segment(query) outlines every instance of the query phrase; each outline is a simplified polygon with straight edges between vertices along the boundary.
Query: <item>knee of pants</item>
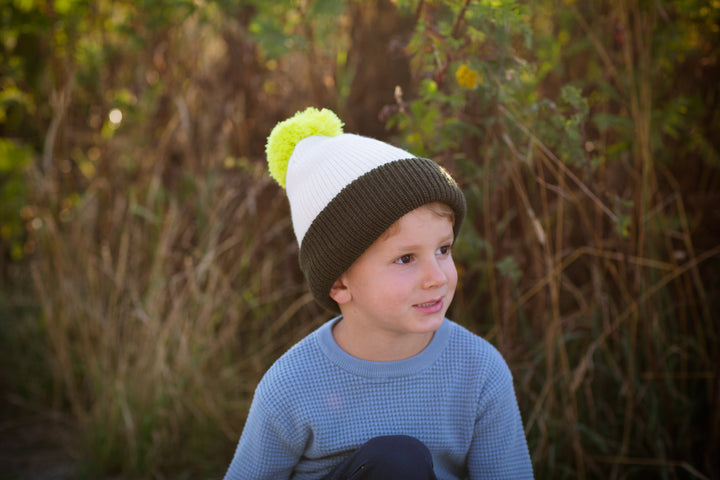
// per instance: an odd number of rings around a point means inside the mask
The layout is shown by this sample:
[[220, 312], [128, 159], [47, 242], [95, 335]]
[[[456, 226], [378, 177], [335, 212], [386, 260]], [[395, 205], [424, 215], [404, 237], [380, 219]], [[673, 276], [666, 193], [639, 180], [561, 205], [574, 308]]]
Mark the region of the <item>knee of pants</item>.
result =
[[376, 437], [368, 441], [365, 445], [367, 452], [367, 457], [371, 459], [366, 466], [373, 470], [382, 471], [384, 475], [391, 476], [396, 473], [397, 478], [434, 478], [432, 471], [432, 457], [427, 447], [419, 440], [413, 437], [401, 435], [393, 436]]

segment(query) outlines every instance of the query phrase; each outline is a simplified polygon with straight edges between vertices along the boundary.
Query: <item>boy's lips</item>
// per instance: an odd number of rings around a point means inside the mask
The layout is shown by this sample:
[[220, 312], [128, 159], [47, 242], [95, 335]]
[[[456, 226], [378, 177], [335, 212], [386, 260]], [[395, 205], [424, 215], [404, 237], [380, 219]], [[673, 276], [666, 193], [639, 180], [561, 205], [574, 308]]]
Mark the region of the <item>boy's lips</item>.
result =
[[419, 304], [414, 305], [421, 308], [429, 307], [438, 303], [441, 300], [435, 300], [430, 302]]
[[443, 306], [443, 297], [435, 299], [413, 305], [413, 307], [424, 312], [429, 313], [434, 313], [441, 310]]

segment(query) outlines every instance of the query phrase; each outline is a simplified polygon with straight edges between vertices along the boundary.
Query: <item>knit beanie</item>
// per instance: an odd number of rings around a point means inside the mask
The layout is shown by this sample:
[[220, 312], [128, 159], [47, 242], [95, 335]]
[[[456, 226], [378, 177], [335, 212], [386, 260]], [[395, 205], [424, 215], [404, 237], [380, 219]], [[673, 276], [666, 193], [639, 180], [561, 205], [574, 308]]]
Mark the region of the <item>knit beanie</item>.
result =
[[290, 206], [293, 227], [299, 246], [300, 265], [313, 296], [320, 305], [332, 311], [339, 311], [337, 303], [328, 296], [332, 285], [393, 223], [409, 212], [427, 203], [440, 202], [449, 206], [455, 213], [454, 231], [456, 239], [465, 213], [465, 198], [460, 188], [447, 171], [431, 160], [419, 158], [401, 149], [375, 139], [343, 132], [343, 123], [331, 110], [310, 107], [277, 124], [268, 138], [266, 152], [270, 174], [286, 191]]

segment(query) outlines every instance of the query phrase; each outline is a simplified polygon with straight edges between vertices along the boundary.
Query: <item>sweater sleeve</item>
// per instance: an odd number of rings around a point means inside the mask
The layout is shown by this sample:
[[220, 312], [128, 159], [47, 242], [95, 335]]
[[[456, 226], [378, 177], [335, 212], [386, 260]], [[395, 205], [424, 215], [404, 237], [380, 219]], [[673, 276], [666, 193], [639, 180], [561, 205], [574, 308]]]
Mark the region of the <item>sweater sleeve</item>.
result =
[[468, 458], [468, 471], [470, 480], [489, 479], [533, 479], [533, 473], [526, 438], [514, 389], [512, 375], [500, 353], [493, 349], [493, 355], [489, 356], [489, 366], [491, 373], [489, 380], [484, 387], [478, 407], [473, 439]]
[[287, 415], [280, 415], [270, 401], [273, 396], [268, 394], [266, 385], [261, 382], [257, 389], [245, 424], [232, 461], [225, 476], [225, 480], [276, 480], [289, 479], [295, 466], [299, 460], [304, 448], [303, 434], [295, 428]]

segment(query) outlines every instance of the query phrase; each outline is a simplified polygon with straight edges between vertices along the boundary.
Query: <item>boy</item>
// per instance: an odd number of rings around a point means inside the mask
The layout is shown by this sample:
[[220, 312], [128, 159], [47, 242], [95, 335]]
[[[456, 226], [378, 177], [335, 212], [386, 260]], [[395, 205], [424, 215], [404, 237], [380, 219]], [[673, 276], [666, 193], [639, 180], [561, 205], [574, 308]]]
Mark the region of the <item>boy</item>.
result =
[[316, 301], [339, 314], [295, 345], [271, 366], [258, 386], [226, 480], [265, 479], [429, 479], [532, 478], [532, 468], [509, 368], [492, 345], [444, 317], [457, 285], [457, 274], [450, 251], [465, 214], [465, 198], [450, 174], [434, 163], [377, 140], [342, 132], [342, 123], [331, 111], [310, 108], [277, 125], [268, 139], [267, 152], [271, 175], [287, 190], [295, 233], [300, 247], [300, 264]]

